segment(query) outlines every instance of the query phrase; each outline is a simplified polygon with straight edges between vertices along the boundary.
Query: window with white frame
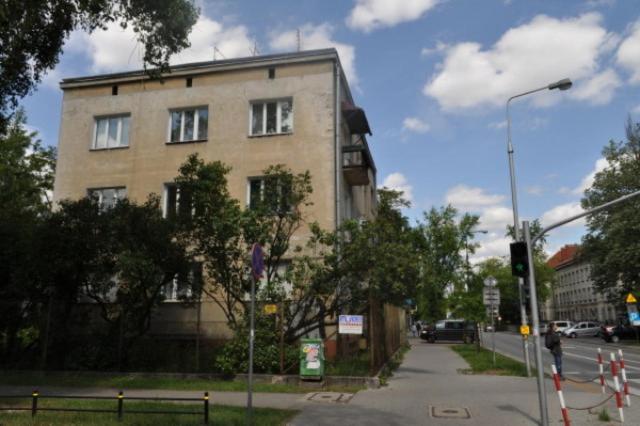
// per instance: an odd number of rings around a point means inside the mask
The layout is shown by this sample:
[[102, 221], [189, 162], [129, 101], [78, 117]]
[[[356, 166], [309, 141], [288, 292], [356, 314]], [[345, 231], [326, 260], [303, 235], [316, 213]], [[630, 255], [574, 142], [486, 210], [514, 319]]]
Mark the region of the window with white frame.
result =
[[208, 107], [197, 107], [170, 111], [169, 130], [169, 142], [176, 143], [203, 140], [207, 140], [208, 126]]
[[127, 197], [126, 187], [115, 187], [113, 188], [109, 188], [89, 189], [87, 194], [91, 197], [96, 199], [101, 209], [104, 210], [114, 207], [117, 202]]
[[126, 115], [108, 116], [95, 118], [95, 123], [94, 136], [92, 145], [92, 149], [104, 149], [124, 147], [129, 146], [129, 135], [130, 115]]
[[193, 207], [190, 194], [185, 189], [178, 186], [174, 183], [165, 184], [164, 191], [163, 218], [174, 219], [179, 216], [189, 216], [193, 215]]
[[250, 209], [266, 208], [275, 213], [286, 213], [291, 211], [291, 186], [290, 182], [285, 182], [275, 177], [262, 177], [249, 178], [248, 183], [247, 204]]
[[254, 136], [263, 135], [289, 133], [293, 132], [293, 100], [290, 98], [286, 99], [265, 101], [255, 101], [250, 103], [250, 135]]
[[201, 262], [193, 262], [186, 274], [176, 274], [171, 282], [165, 285], [161, 290], [163, 296], [165, 301], [179, 301], [182, 299], [191, 297], [193, 294], [201, 288], [203, 272], [203, 267]]

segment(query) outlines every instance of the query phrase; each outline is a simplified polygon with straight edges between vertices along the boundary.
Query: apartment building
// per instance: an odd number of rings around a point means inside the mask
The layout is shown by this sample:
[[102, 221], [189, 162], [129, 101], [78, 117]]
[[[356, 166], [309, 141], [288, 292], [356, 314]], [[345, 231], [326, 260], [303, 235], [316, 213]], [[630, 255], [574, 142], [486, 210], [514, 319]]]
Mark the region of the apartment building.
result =
[[579, 245], [565, 245], [546, 262], [556, 271], [556, 282], [552, 289], [552, 295], [548, 303], [550, 319], [579, 321], [588, 320], [595, 320], [603, 322], [614, 322], [617, 317], [616, 309], [613, 304], [609, 303], [604, 295], [597, 292], [591, 279], [590, 272], [591, 267], [589, 263], [580, 261], [578, 257]]
[[[219, 160], [232, 168], [227, 178], [230, 194], [248, 208], [261, 188], [260, 174], [270, 165], [284, 164], [295, 172], [309, 171], [312, 177], [312, 206], [305, 213], [310, 221], [316, 221], [326, 229], [334, 229], [347, 218], [371, 218], [375, 207], [376, 169], [366, 138], [371, 133], [365, 112], [356, 106], [335, 48], [178, 65], [159, 79], [151, 79], [141, 71], [63, 79], [60, 85], [63, 91], [62, 116], [54, 194], [54, 201], [80, 198], [93, 193], [105, 207], [124, 197], [143, 202], [151, 192], [161, 196], [164, 215], [175, 209], [178, 195], [172, 183], [186, 157], [195, 152], [206, 161]], [[166, 290], [167, 301], [154, 321], [152, 331], [160, 334], [191, 337], [195, 332], [209, 339], [224, 339], [230, 335], [224, 317], [213, 301], [204, 300], [197, 326], [195, 308], [188, 309], [176, 302], [179, 291], [177, 285]], [[297, 244], [303, 244], [309, 229], [303, 229], [293, 237]]]

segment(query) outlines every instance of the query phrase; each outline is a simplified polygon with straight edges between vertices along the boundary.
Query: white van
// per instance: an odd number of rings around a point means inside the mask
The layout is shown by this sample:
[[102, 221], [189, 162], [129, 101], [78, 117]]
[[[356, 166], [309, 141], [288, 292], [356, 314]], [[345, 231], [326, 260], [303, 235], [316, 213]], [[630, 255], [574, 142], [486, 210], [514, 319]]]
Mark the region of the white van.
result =
[[549, 332], [551, 329], [551, 324], [555, 324], [556, 326], [556, 332], [558, 333], [562, 333], [574, 325], [574, 323], [570, 321], [550, 321], [548, 327]]

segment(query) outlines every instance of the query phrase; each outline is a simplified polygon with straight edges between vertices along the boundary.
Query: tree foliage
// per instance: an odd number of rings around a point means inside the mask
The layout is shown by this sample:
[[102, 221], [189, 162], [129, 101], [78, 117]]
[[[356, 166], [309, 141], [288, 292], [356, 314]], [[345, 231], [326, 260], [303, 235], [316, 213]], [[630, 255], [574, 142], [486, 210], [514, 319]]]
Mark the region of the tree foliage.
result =
[[5, 0], [0, 3], [0, 131], [5, 124], [11, 108], [15, 107], [19, 99], [29, 94], [40, 81], [43, 75], [57, 64], [65, 42], [73, 30], [93, 31], [105, 27], [112, 22], [118, 22], [122, 27], [131, 26], [137, 35], [138, 40], [144, 47], [144, 66], [166, 68], [171, 55], [189, 46], [187, 37], [197, 18], [198, 11], [191, 0], [164, 0], [160, 2], [152, 0], [74, 0], [39, 1]]
[[[583, 240], [581, 255], [583, 259], [591, 264], [591, 276], [596, 287], [602, 292], [609, 295], [609, 300], [620, 301], [624, 293], [640, 290], [640, 224], [637, 219], [640, 208], [640, 199], [635, 198], [587, 217], [588, 231]], [[640, 190], [640, 123], [634, 123], [629, 119], [626, 128], [626, 141], [620, 142], [610, 141], [602, 153], [607, 162], [607, 167], [596, 174], [592, 186], [585, 191], [582, 203], [583, 209], [591, 209], [622, 196]]]

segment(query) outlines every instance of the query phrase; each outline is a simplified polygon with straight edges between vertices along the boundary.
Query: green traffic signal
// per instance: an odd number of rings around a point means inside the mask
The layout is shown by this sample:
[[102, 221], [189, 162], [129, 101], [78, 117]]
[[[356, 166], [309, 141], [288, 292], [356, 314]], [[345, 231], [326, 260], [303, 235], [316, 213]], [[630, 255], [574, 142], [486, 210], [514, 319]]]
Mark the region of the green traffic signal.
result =
[[512, 271], [512, 275], [524, 278], [527, 277], [529, 269], [527, 250], [527, 246], [525, 242], [516, 242], [510, 244], [511, 261]]

